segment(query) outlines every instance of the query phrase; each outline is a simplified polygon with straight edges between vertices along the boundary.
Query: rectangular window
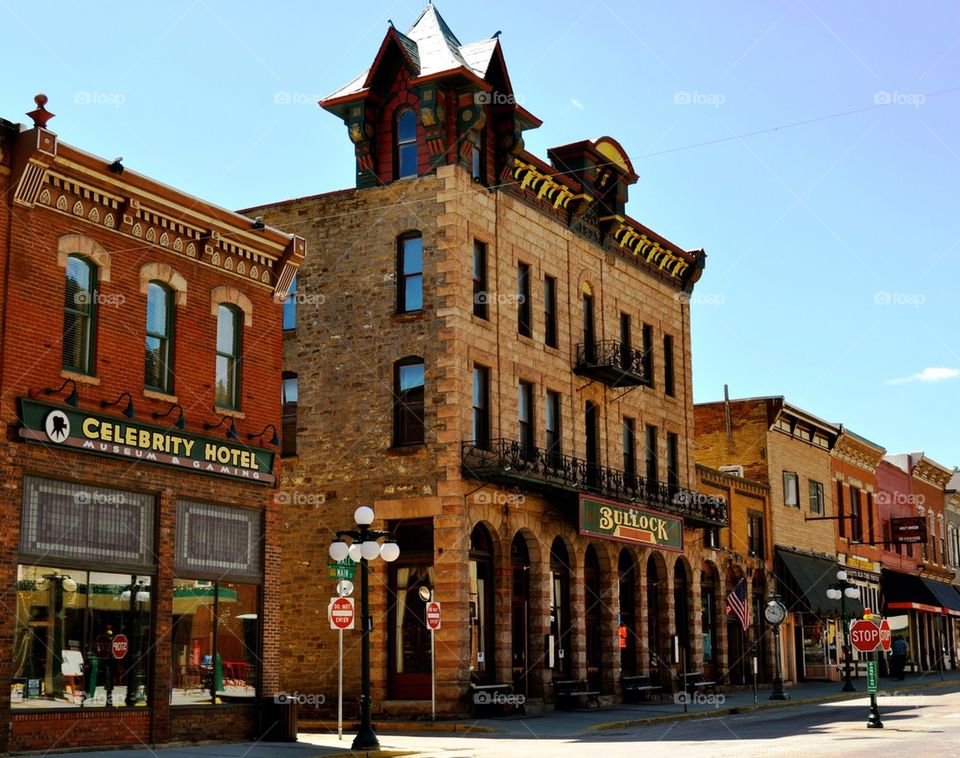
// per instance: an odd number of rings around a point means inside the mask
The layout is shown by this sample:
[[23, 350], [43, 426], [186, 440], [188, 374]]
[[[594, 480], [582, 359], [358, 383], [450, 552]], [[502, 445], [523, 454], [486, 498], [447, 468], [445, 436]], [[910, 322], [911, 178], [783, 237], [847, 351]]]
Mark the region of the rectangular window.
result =
[[182, 500], [177, 502], [176, 549], [174, 567], [178, 575], [211, 575], [257, 581], [261, 575], [262, 529], [260, 512], [253, 509]]
[[173, 391], [173, 368], [172, 364], [173, 350], [173, 299], [171, 290], [165, 285], [152, 280], [148, 284], [147, 293], [145, 334], [145, 387], [168, 393]]
[[765, 560], [764, 528], [763, 517], [762, 513], [755, 511], [748, 511], [748, 548], [750, 556], [755, 556]]
[[282, 372], [282, 404], [281, 427], [281, 456], [293, 456], [297, 454], [297, 420], [298, 398], [298, 375], [291, 372]]
[[844, 493], [844, 486], [842, 481], [837, 481], [837, 491], [836, 495], [837, 499], [836, 511], [838, 519], [838, 525], [839, 535], [841, 539], [847, 539], [847, 523]]
[[866, 504], [865, 504], [867, 519], [867, 532], [866, 539], [869, 543], [875, 540], [874, 533], [874, 509], [873, 494], [867, 491], [866, 496]]
[[[155, 642], [151, 636], [152, 577], [133, 570], [114, 573], [79, 570], [46, 560], [43, 565], [21, 564], [17, 566], [15, 636], [13, 642], [14, 656], [11, 681], [11, 709], [18, 711], [38, 711], [53, 708], [133, 707], [148, 706], [148, 688]], [[122, 634], [127, 640], [125, 656], [114, 658], [114, 640]]]
[[679, 487], [680, 480], [679, 471], [679, 453], [678, 434], [671, 432], [667, 432], [667, 483], [673, 492]]
[[220, 407], [235, 409], [240, 407], [240, 366], [242, 321], [240, 311], [233, 306], [222, 304], [218, 307], [215, 391], [215, 404]]
[[282, 309], [282, 326], [285, 331], [295, 329], [297, 321], [297, 276], [295, 275], [291, 281], [287, 297], [284, 299]]
[[630, 315], [625, 313], [620, 313], [620, 343], [619, 358], [620, 368], [624, 370], [630, 370], [633, 364], [632, 347], [632, 320]]
[[808, 482], [809, 507], [812, 514], [823, 516], [825, 513], [824, 493], [822, 483], [810, 480]]
[[786, 506], [799, 508], [798, 481], [797, 473], [784, 471], [783, 476], [784, 502]]
[[545, 276], [544, 281], [544, 311], [545, 327], [544, 338], [545, 344], [549, 347], [556, 348], [558, 344], [557, 329], [557, 281], [555, 277]]
[[652, 425], [646, 425], [645, 430], [646, 440], [645, 460], [646, 464], [646, 477], [648, 485], [652, 487], [659, 483], [659, 466], [657, 444], [657, 427]]
[[636, 466], [636, 428], [635, 419], [630, 417], [623, 417], [622, 424], [623, 471], [627, 478], [628, 486], [632, 486], [637, 473]]
[[401, 236], [398, 241], [397, 309], [399, 313], [418, 311], [423, 309], [423, 249], [422, 238], [419, 233], [412, 233]]
[[97, 295], [97, 267], [90, 261], [82, 256], [70, 255], [67, 260], [64, 308], [62, 364], [63, 369], [91, 375], [95, 374], [93, 361]]
[[704, 527], [703, 533], [704, 535], [704, 547], [713, 548], [715, 549], [720, 547], [720, 532], [719, 527], [714, 526]]
[[643, 359], [643, 365], [645, 378], [647, 379], [651, 388], [655, 386], [654, 371], [653, 338], [653, 327], [649, 324], [644, 323], [642, 327], [642, 348], [644, 352]]
[[545, 424], [547, 456], [550, 464], [556, 467], [559, 466], [562, 453], [561, 428], [561, 409], [560, 394], [556, 392], [547, 390], [545, 404]]
[[425, 419], [424, 412], [425, 390], [424, 385], [425, 379], [423, 359], [411, 358], [399, 361], [394, 364], [394, 426], [393, 445], [398, 446], [423, 444], [425, 440]]
[[472, 428], [472, 439], [475, 445], [483, 449], [488, 449], [490, 445], [489, 381], [489, 369], [483, 366], [475, 365], [473, 372], [473, 405]]
[[122, 569], [134, 569], [146, 574], [155, 564], [154, 523], [155, 498], [147, 494], [29, 476], [23, 478], [23, 504], [19, 551], [20, 555], [39, 562], [80, 560], [97, 562], [98, 566]]
[[863, 534], [862, 503], [859, 489], [850, 486], [850, 502], [851, 528], [851, 540], [854, 542], [862, 542], [863, 538]]
[[473, 280], [473, 312], [475, 316], [487, 320], [489, 316], [489, 293], [487, 287], [488, 278], [487, 273], [487, 247], [485, 243], [474, 239], [472, 268]]
[[664, 361], [664, 391], [666, 395], [671, 397], [675, 395], [675, 388], [673, 338], [671, 335], [664, 335], [663, 339]]
[[518, 333], [523, 336], [532, 337], [531, 309], [530, 284], [530, 267], [527, 263], [518, 262], [517, 285], [518, 321]]
[[255, 697], [260, 674], [257, 652], [259, 644], [259, 620], [261, 616], [260, 588], [256, 584], [225, 581], [213, 574], [203, 579], [174, 578], [172, 595], [173, 622], [171, 634], [171, 705], [185, 705], [216, 702], [225, 696], [231, 699]]
[[535, 437], [533, 395], [533, 386], [530, 382], [520, 381], [518, 387], [518, 413], [519, 441], [524, 450], [528, 453], [532, 453], [535, 446]]

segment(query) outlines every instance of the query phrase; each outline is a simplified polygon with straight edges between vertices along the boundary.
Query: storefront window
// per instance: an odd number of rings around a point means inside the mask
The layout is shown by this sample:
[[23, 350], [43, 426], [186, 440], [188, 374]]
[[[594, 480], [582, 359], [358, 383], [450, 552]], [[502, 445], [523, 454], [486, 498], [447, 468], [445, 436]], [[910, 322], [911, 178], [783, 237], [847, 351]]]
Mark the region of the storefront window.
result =
[[173, 603], [172, 688], [172, 705], [221, 702], [242, 698], [253, 698], [256, 694], [258, 669], [257, 660], [259, 609], [259, 589], [256, 585], [208, 580], [191, 580], [177, 579], [174, 583]]
[[150, 630], [151, 604], [151, 577], [136, 574], [93, 572], [45, 566], [20, 564], [18, 570], [13, 675], [11, 685], [11, 702], [14, 709], [65, 707], [135, 707], [148, 705], [147, 681], [152, 647]]

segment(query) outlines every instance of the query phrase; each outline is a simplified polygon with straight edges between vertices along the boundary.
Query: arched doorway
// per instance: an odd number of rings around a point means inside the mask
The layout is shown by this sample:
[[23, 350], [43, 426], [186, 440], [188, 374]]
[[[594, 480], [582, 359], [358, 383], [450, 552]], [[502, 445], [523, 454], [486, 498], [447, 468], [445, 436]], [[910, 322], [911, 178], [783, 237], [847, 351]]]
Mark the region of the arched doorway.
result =
[[470, 664], [471, 680], [476, 683], [492, 683], [495, 677], [494, 591], [493, 580], [493, 544], [489, 531], [481, 524], [476, 524], [471, 535], [471, 547], [469, 557], [469, 608]]
[[530, 569], [530, 558], [525, 538], [519, 532], [514, 536], [511, 546], [512, 597], [511, 602], [511, 645], [512, 675], [515, 693], [528, 695], [530, 650], [529, 639]]
[[387, 644], [389, 697], [396, 699], [424, 700], [430, 698], [431, 665], [430, 652], [430, 633], [425, 620], [425, 604], [418, 594], [422, 587], [433, 589], [435, 576], [433, 564], [433, 525], [431, 519], [395, 522], [390, 525], [390, 531], [403, 547], [400, 558], [388, 567], [388, 623]]
[[682, 670], [684, 666], [684, 660], [682, 656], [686, 656], [685, 663], [686, 670], [693, 670], [694, 663], [690, 646], [692, 625], [689, 610], [689, 581], [685, 563], [682, 558], [678, 558], [674, 565], [674, 588], [673, 595], [676, 633], [678, 640], [681, 659], [679, 663]]
[[757, 660], [757, 681], [761, 684], [772, 681], [772, 674], [769, 670], [770, 656], [770, 642], [764, 612], [766, 597], [766, 582], [764, 574], [758, 571], [754, 573], [752, 581], [752, 616], [753, 654]]
[[736, 591], [742, 582], [744, 591], [746, 586], [744, 576], [731, 567], [727, 575], [726, 590], [724, 596], [728, 652], [727, 661], [728, 668], [727, 675], [729, 683], [738, 685], [747, 683], [748, 656], [746, 635], [740, 619], [733, 611], [730, 602], [730, 594]]
[[648, 559], [647, 564], [646, 596], [647, 600], [647, 637], [649, 656], [649, 673], [651, 680], [654, 684], [668, 685], [671, 673], [669, 656], [663, 657], [664, 647], [662, 643], [662, 610], [661, 593], [666, 581], [666, 569], [663, 557], [654, 551]]
[[717, 595], [719, 579], [716, 567], [711, 562], [704, 562], [702, 566], [701, 581], [701, 626], [703, 658], [702, 662], [705, 679], [712, 681], [717, 681], [719, 661]]
[[620, 661], [622, 675], [627, 676], [635, 675], [637, 671], [637, 643], [636, 620], [636, 564], [631, 554], [627, 548], [623, 548], [620, 552], [618, 562], [619, 588], [619, 639]]
[[587, 677], [591, 689], [600, 690], [602, 659], [601, 620], [601, 613], [600, 564], [595, 548], [591, 545], [586, 548], [584, 562], [585, 610], [585, 634]]
[[570, 567], [569, 554], [562, 540], [558, 536], [552, 543], [550, 558], [551, 585], [550, 632], [553, 642], [553, 663], [554, 679], [568, 678], [571, 670], [571, 657], [570, 640], [571, 636], [570, 601]]

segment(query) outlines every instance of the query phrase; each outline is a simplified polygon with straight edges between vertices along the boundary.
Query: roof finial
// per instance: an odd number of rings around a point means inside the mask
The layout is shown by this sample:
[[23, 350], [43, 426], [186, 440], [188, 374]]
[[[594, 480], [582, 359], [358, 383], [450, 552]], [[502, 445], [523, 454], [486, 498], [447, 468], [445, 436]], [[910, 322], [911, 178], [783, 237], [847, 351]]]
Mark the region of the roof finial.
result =
[[393, 19], [388, 19], [388, 23], [391, 28], [394, 28], [394, 24], [392, 20]]
[[499, 30], [498, 31], [493, 34], [492, 37], [494, 39], [498, 39], [502, 32], [503, 31]]
[[45, 128], [48, 121], [56, 115], [46, 110], [45, 106], [48, 101], [47, 95], [39, 93], [35, 96], [34, 101], [38, 108], [25, 114], [33, 120], [34, 127]]

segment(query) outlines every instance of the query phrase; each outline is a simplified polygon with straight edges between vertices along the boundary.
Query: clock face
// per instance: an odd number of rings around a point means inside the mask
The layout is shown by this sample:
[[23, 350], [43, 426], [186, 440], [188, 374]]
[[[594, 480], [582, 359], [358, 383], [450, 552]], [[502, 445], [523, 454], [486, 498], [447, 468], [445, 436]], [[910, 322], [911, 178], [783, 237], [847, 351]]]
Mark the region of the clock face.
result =
[[782, 623], [786, 616], [786, 609], [782, 604], [774, 601], [767, 604], [765, 608], [765, 617], [768, 622], [775, 625]]

